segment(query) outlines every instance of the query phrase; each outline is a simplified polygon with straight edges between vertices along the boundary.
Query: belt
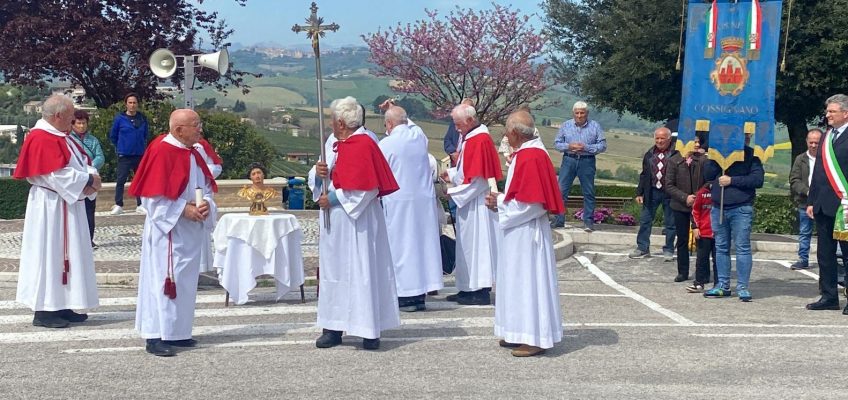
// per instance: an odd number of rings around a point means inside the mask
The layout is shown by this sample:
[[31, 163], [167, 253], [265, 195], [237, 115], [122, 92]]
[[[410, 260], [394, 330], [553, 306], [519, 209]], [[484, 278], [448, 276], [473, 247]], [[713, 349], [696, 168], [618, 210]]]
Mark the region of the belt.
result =
[[590, 155], [585, 155], [570, 153], [564, 153], [564, 156], [577, 159], [586, 158], [594, 158], [595, 156], [596, 155], [588, 154]]

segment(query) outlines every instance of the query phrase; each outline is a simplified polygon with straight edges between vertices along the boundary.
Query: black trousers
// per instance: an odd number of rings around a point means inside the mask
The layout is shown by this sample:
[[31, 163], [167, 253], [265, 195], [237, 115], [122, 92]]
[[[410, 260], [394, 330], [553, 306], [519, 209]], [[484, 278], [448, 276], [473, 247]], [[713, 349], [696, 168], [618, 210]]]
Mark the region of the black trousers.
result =
[[837, 277], [837, 273], [838, 269], [836, 255], [836, 246], [838, 242], [833, 237], [833, 230], [835, 221], [834, 217], [827, 216], [821, 213], [814, 214], [818, 238], [817, 247], [817, 261], [819, 265], [821, 300], [827, 302], [838, 302]]
[[689, 251], [688, 245], [691, 219], [691, 213], [673, 210], [675, 229], [677, 239], [676, 244], [677, 264], [678, 274], [688, 277], [690, 268]]
[[[115, 191], [115, 204], [119, 206], [123, 207], [123, 201], [124, 187], [129, 175], [130, 171], [136, 171], [143, 156], [118, 156], [116, 184]], [[137, 205], [140, 206], [141, 202], [140, 198], [137, 198]]]
[[84, 199], [86, 212], [90, 235], [90, 238], [93, 244], [93, 238], [95, 225], [95, 221], [94, 216], [96, 205], [96, 200]]
[[717, 278], [716, 255], [715, 242], [713, 238], [705, 238], [703, 237], [697, 240], [697, 254], [696, 259], [695, 282], [704, 285], [710, 281], [710, 258], [712, 258], [712, 281], [715, 285], [717, 282]]

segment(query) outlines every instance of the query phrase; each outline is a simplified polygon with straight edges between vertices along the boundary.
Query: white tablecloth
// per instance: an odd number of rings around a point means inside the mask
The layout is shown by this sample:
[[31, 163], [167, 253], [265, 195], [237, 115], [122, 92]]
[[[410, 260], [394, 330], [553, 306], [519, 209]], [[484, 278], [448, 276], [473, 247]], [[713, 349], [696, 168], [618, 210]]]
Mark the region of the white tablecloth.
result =
[[265, 274], [275, 276], [278, 300], [292, 289], [300, 286], [304, 281], [304, 277], [301, 248], [302, 230], [295, 216], [288, 214], [274, 214], [263, 216], [251, 216], [247, 214], [225, 214], [217, 223], [213, 236], [215, 252], [214, 265], [218, 272], [220, 282], [237, 304], [245, 304], [248, 300], [248, 292], [256, 286], [256, 277]]

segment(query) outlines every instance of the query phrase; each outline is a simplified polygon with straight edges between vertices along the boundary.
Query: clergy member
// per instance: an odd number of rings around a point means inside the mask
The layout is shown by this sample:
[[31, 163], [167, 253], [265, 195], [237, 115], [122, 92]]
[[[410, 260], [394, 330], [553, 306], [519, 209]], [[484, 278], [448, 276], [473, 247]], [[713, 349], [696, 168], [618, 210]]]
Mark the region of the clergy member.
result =
[[466, 104], [460, 104], [454, 108], [451, 114], [454, 124], [461, 136], [457, 165], [444, 172], [442, 178], [452, 186], [447, 191], [451, 198], [457, 204], [456, 219], [457, 240], [456, 245], [456, 267], [454, 271], [459, 294], [447, 296], [446, 300], [468, 305], [491, 305], [490, 291], [493, 284], [498, 252], [498, 242], [497, 215], [486, 208], [486, 197], [490, 191], [490, 182], [502, 179], [501, 165], [493, 142], [486, 126], [477, 121], [475, 108]]
[[[199, 141], [193, 146], [201, 156], [211, 173], [213, 178], [217, 179], [222, 172], [222, 167], [223, 161], [215, 151], [209, 142], [205, 138], [201, 137]], [[211, 236], [207, 235], [204, 242], [201, 247], [201, 256], [200, 273], [213, 271], [213, 261]]]
[[147, 211], [142, 239], [142, 251], [139, 275], [139, 292], [135, 327], [146, 341], [146, 351], [157, 356], [171, 356], [175, 354], [174, 347], [192, 347], [197, 345], [191, 334], [193, 322], [200, 262], [201, 246], [214, 227], [217, 209], [212, 194], [218, 190], [213, 176], [199, 152], [193, 147], [201, 138], [202, 124], [197, 113], [189, 109], [177, 109], [170, 115], [169, 134], [148, 146], [130, 190], [133, 195], [141, 198], [142, 204]]
[[60, 95], [52, 95], [42, 105], [42, 117], [26, 137], [19, 155], [13, 178], [27, 180], [31, 185], [28, 197], [23, 232], [16, 301], [26, 305], [34, 311], [33, 325], [50, 328], [65, 328], [72, 322], [84, 322], [88, 315], [77, 313], [71, 309], [89, 309], [99, 306], [93, 256], [84, 199], [94, 200], [102, 182], [82, 148], [68, 136], [74, 116], [73, 102], [70, 98]]
[[426, 293], [443, 288], [440, 250], [438, 217], [434, 208], [435, 194], [427, 147], [427, 139], [420, 128], [408, 125], [407, 113], [402, 107], [389, 107], [385, 114], [386, 137], [380, 142], [379, 146], [388, 163], [399, 186], [399, 190], [383, 198], [390, 248], [395, 274], [399, 306], [401, 311], [410, 312], [425, 310]]
[[557, 273], [551, 230], [548, 220], [548, 213], [556, 215], [565, 212], [552, 162], [540, 138], [535, 136], [534, 119], [525, 111], [518, 111], [509, 116], [506, 123], [506, 135], [510, 147], [517, 148], [508, 171], [504, 194], [490, 193], [487, 197], [487, 206], [496, 210], [499, 218], [499, 227], [503, 232], [497, 272], [498, 292], [495, 317], [495, 335], [504, 338], [498, 343], [503, 347], [512, 348], [512, 356], [525, 357], [541, 354], [562, 339], [562, 334]]
[[325, 161], [316, 164], [315, 192], [321, 192], [322, 178], [329, 178], [328, 194], [319, 196], [318, 203], [322, 209], [329, 209], [330, 227], [324, 230], [324, 212], [320, 213], [319, 263], [321, 295], [319, 296], [317, 325], [323, 329], [323, 333], [316, 341], [316, 348], [328, 348], [341, 344], [343, 332], [363, 338], [363, 349], [378, 350], [381, 331], [399, 326], [400, 322], [394, 273], [388, 241], [385, 219], [379, 198], [399, 190], [398, 186], [386, 161], [375, 142], [362, 129], [362, 111], [353, 96], [333, 101], [330, 107], [332, 114], [332, 125], [336, 141]]

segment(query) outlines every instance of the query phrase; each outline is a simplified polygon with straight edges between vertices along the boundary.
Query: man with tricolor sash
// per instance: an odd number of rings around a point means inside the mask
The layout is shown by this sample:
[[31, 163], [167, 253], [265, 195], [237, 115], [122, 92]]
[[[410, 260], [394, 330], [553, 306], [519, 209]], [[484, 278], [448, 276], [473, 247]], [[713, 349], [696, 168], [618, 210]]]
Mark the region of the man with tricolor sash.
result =
[[[826, 117], [829, 127], [822, 139], [813, 172], [808, 199], [807, 215], [815, 220], [818, 237], [817, 257], [820, 273], [821, 298], [817, 301], [806, 305], [807, 310], [839, 310], [837, 283], [836, 245], [838, 241], [848, 240], [848, 230], [845, 213], [848, 208], [848, 194], [846, 194], [846, 168], [848, 168], [848, 137], [845, 133], [848, 128], [848, 95], [838, 94], [826, 99]], [[843, 311], [843, 315], [848, 315], [848, 305]]]

